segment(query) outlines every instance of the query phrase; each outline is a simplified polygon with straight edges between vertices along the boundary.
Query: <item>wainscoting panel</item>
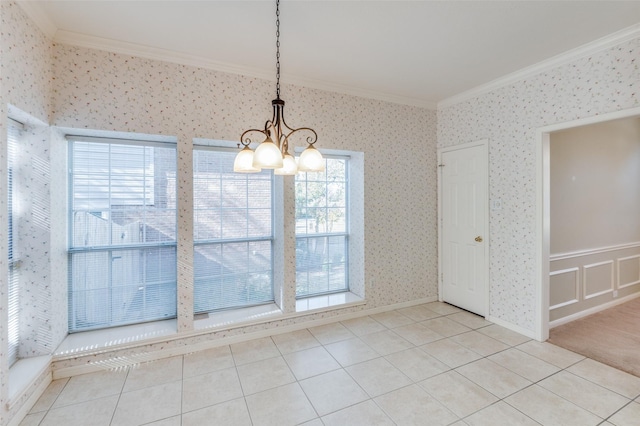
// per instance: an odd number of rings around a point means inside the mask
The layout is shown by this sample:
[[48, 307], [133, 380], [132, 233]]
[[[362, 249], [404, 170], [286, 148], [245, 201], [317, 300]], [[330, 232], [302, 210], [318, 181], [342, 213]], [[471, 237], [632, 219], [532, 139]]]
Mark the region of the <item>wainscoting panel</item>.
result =
[[592, 313], [600, 308], [604, 309], [619, 299], [628, 297], [640, 292], [640, 242], [604, 247], [568, 253], [555, 254], [550, 256], [549, 299], [550, 308], [549, 317], [551, 327], [578, 317], [582, 314]]
[[579, 302], [580, 296], [580, 269], [576, 267], [557, 271], [550, 273], [550, 286], [555, 290], [550, 293], [550, 309], [555, 309]]
[[584, 274], [583, 285], [583, 289], [584, 299], [588, 299], [605, 294], [614, 290], [614, 261], [610, 260], [608, 261], [585, 265], [583, 267]]
[[640, 283], [640, 255], [626, 257], [617, 259], [618, 273], [618, 280], [617, 287], [620, 289], [635, 285]]

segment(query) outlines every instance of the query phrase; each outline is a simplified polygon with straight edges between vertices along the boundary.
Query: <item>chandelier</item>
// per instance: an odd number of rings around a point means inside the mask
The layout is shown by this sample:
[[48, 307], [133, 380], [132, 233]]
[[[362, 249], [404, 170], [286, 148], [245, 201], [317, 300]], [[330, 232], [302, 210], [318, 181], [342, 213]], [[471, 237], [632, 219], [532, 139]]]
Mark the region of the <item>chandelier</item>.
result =
[[[317, 139], [317, 134], [313, 129], [306, 127], [292, 128], [287, 125], [284, 116], [284, 100], [280, 99], [280, 13], [279, 6], [280, 0], [276, 0], [276, 99], [272, 100], [273, 114], [272, 118], [265, 123], [264, 129], [249, 129], [242, 133], [238, 147], [243, 146], [241, 150], [237, 155], [234, 162], [234, 172], [249, 173], [259, 172], [263, 169], [274, 169], [275, 175], [294, 175], [298, 172], [317, 172], [324, 171], [325, 164], [322, 155], [314, 146]], [[289, 152], [289, 146], [295, 133], [306, 134], [307, 147], [301, 154], [297, 161]], [[254, 152], [249, 146], [253, 142], [250, 134], [258, 134], [259, 138], [263, 139]]]

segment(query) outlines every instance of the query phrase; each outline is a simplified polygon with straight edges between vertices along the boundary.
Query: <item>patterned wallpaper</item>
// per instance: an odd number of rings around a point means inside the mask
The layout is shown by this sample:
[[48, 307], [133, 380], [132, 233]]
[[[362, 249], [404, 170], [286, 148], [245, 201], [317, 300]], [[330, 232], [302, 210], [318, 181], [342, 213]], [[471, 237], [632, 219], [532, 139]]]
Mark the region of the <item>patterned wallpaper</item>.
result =
[[19, 356], [25, 357], [49, 354], [53, 349], [50, 334], [46, 333], [50, 319], [46, 313], [51, 295], [48, 290], [50, 281], [50, 212], [50, 164], [48, 148], [48, 127], [28, 127], [23, 133], [23, 141], [16, 153], [16, 163], [13, 170], [15, 193], [27, 194], [18, 207], [18, 213], [14, 217], [17, 227], [15, 231], [18, 237], [14, 242], [15, 252], [22, 263], [18, 270], [20, 286], [20, 300], [27, 309], [22, 309], [20, 313], [20, 322], [21, 326]]
[[[365, 238], [366, 280], [375, 279], [376, 286], [366, 290], [371, 308], [436, 295], [436, 177], [434, 168], [425, 168], [423, 164], [435, 164], [435, 111], [291, 86], [283, 85], [282, 94], [286, 102], [287, 121], [294, 125], [312, 126], [319, 133], [319, 148], [363, 151], [365, 156]], [[181, 191], [180, 195], [179, 230], [187, 237], [179, 273], [184, 273], [184, 283], [190, 283], [191, 209], [191, 140], [195, 138], [236, 140], [245, 128], [258, 126], [270, 115], [274, 86], [271, 82], [202, 69], [64, 45], [56, 45], [53, 124], [57, 126], [171, 135], [177, 136]], [[179, 303], [191, 307], [191, 299]], [[398, 161], [398, 153], [407, 155]]]
[[[0, 223], [8, 224], [7, 205], [7, 135], [6, 118], [9, 111], [8, 105], [13, 105], [25, 112], [36, 121], [48, 122], [51, 108], [50, 98], [51, 80], [51, 43], [39, 30], [35, 24], [28, 20], [20, 8], [14, 2], [0, 1], [0, 162]], [[30, 285], [25, 287], [25, 298], [32, 309], [22, 310], [21, 316], [36, 316], [33, 327], [21, 331], [24, 338], [24, 345], [19, 349], [25, 353], [50, 352], [58, 342], [52, 342], [51, 338], [59, 338], [60, 332], [51, 332], [57, 317], [52, 304], [43, 307], [41, 302], [46, 300], [50, 281], [46, 250], [41, 243], [48, 246], [48, 237], [41, 241], [23, 242], [27, 245], [33, 245], [34, 253], [39, 259], [30, 259], [24, 263], [34, 268], [24, 273], [29, 276]], [[7, 411], [8, 390], [7, 333], [7, 276], [8, 272], [7, 257], [7, 226], [0, 226], [0, 424], [5, 424], [11, 415], [21, 404], [16, 404], [11, 412]], [[45, 135], [34, 129], [30, 136], [35, 143], [32, 152], [42, 154], [47, 148], [39, 145]], [[42, 199], [34, 200], [41, 212], [46, 211], [50, 200], [46, 196]], [[43, 182], [32, 184], [39, 179], [37, 171], [23, 182], [31, 187], [38, 186]], [[38, 237], [46, 234], [46, 230], [40, 229]], [[49, 335], [49, 346], [43, 344], [47, 339]], [[45, 160], [43, 167], [48, 167]], [[50, 298], [47, 302], [54, 303]]]
[[537, 128], [610, 112], [636, 107], [640, 104], [640, 37], [622, 44], [499, 89], [438, 110], [438, 147], [446, 147], [482, 139], [489, 139], [490, 171], [490, 199], [502, 199], [502, 210], [490, 211], [490, 315], [528, 330], [535, 331], [536, 235], [535, 211], [536, 205], [536, 158]]
[[[275, 93], [273, 82], [181, 65], [63, 45], [52, 45], [14, 3], [1, 1], [2, 34], [0, 57], [2, 83], [0, 173], [0, 188], [6, 188], [6, 132], [3, 124], [8, 102], [35, 117], [56, 126], [173, 136], [177, 139], [180, 194], [179, 223], [179, 329], [190, 329], [192, 256], [191, 251], [191, 146], [193, 138], [236, 140], [245, 128], [259, 126], [271, 113], [270, 101]], [[491, 214], [491, 315], [529, 330], [534, 330], [535, 146], [536, 127], [638, 106], [640, 38], [437, 112], [437, 141], [441, 147], [488, 138], [490, 142], [490, 198], [502, 198], [503, 208]], [[436, 162], [436, 115], [433, 111], [283, 84], [282, 94], [287, 103], [288, 123], [310, 126], [319, 131], [319, 148], [364, 151], [365, 271], [367, 307], [375, 307], [437, 295]], [[296, 323], [300, 321], [334, 316], [338, 312], [330, 312], [216, 333], [221, 336], [254, 331]], [[6, 238], [0, 238], [0, 313], [6, 316]], [[53, 284], [52, 317], [63, 301], [61, 275], [34, 282], [40, 289]], [[0, 323], [0, 398], [6, 402], [6, 331]], [[126, 356], [162, 347], [195, 343], [215, 336], [199, 336], [122, 352]], [[59, 249], [61, 213], [50, 211], [56, 225], [49, 235], [51, 247]], [[47, 323], [55, 337], [64, 335], [64, 318], [50, 318]], [[6, 221], [6, 189], [0, 189], [0, 221]], [[60, 140], [53, 137], [51, 158], [60, 158]], [[63, 195], [52, 192], [50, 203]], [[74, 360], [66, 360], [61, 366], [74, 365]], [[362, 309], [356, 306], [339, 313]], [[25, 307], [37, 311], [41, 307]]]
[[[179, 199], [178, 283], [180, 296], [178, 313], [179, 331], [189, 331], [192, 322], [191, 301], [192, 271], [191, 147], [193, 138], [236, 140], [245, 128], [260, 126], [269, 115], [276, 85], [272, 82], [209, 70], [64, 45], [51, 44], [13, 2], [2, 1], [2, 105], [13, 104], [16, 109], [54, 126], [172, 136], [178, 141]], [[367, 309], [437, 295], [436, 205], [436, 172], [424, 164], [436, 164], [436, 115], [434, 111], [283, 84], [282, 94], [287, 103], [287, 122], [314, 127], [320, 136], [318, 148], [362, 151], [364, 155], [364, 246]], [[43, 205], [50, 206], [49, 229], [36, 238], [52, 250], [33, 250], [31, 263], [33, 283], [21, 315], [28, 317], [38, 314], [37, 331], [25, 333], [25, 351], [37, 347], [38, 333], [49, 333], [52, 348], [66, 332], [66, 315], [57, 315], [66, 303], [64, 291], [67, 279], [56, 268], [63, 254], [60, 242], [65, 236], [66, 218], [58, 201], [65, 197], [66, 186], [59, 181], [65, 169], [61, 147], [65, 143], [54, 133], [33, 135], [31, 153], [47, 153], [41, 166], [50, 173], [49, 194]], [[362, 306], [219, 333], [220, 335], [248, 332], [359, 310]], [[6, 401], [6, 329], [0, 328], [1, 347], [2, 401]], [[0, 287], [0, 310], [6, 316], [6, 278], [4, 273]], [[53, 274], [39, 274], [34, 265], [46, 265]], [[6, 221], [6, 204], [0, 200], [0, 221]], [[6, 165], [6, 137], [2, 137], [2, 163]], [[181, 345], [213, 336], [201, 336], [172, 344]], [[43, 294], [51, 296], [46, 311], [42, 314]], [[7, 112], [4, 106], [0, 110], [3, 122]], [[0, 241], [0, 257], [7, 249]], [[140, 348], [138, 352], [155, 349], [151, 346]]]

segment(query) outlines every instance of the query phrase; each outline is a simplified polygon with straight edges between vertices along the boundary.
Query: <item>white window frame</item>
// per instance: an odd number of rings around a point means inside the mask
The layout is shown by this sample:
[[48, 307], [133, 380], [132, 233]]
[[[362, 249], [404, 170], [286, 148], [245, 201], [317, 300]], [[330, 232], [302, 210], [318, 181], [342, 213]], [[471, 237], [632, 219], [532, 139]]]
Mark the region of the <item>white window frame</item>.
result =
[[[344, 265], [345, 284], [344, 288], [320, 292], [310, 293], [298, 295], [297, 288], [297, 278], [296, 281], [296, 299], [303, 299], [338, 293], [350, 292], [350, 244], [351, 208], [350, 198], [351, 184], [351, 163], [352, 159], [351, 155], [323, 154], [324, 159], [340, 159], [345, 160], [345, 181], [346, 185], [345, 192], [345, 230], [342, 232], [324, 232], [326, 233], [295, 235], [296, 247], [299, 240], [307, 240], [315, 238], [319, 238], [344, 237], [344, 250], [345, 256]], [[296, 277], [298, 272], [296, 265]]]
[[[241, 309], [259, 305], [270, 304], [275, 302], [275, 278], [278, 273], [275, 270], [274, 258], [276, 250], [275, 243], [276, 234], [275, 227], [276, 203], [276, 192], [274, 175], [271, 172], [271, 235], [263, 237], [230, 238], [208, 239], [197, 239], [195, 235], [195, 217], [194, 220], [194, 233], [193, 237], [194, 251], [194, 315], [209, 313], [224, 310]], [[271, 297], [267, 300], [261, 301], [257, 303], [223, 307], [215, 309], [195, 309], [197, 303], [195, 289], [196, 284], [195, 269], [195, 250], [197, 246], [212, 245], [220, 245], [240, 243], [263, 242], [270, 241], [270, 283]], [[237, 154], [237, 147], [231, 148], [226, 141], [213, 141], [209, 143], [201, 141], [193, 145], [193, 151], [223, 152]], [[192, 208], [194, 215], [196, 211], [195, 204], [196, 191], [194, 189]], [[195, 166], [192, 171], [195, 175]]]
[[[89, 326], [78, 327], [75, 322], [73, 296], [73, 263], [72, 259], [75, 254], [88, 253], [106, 253], [112, 260], [118, 257], [117, 253], [125, 251], [138, 251], [142, 253], [148, 250], [173, 248], [173, 256], [177, 267], [177, 204], [175, 208], [176, 221], [175, 219], [174, 241], [166, 241], [147, 243], [127, 244], [121, 245], [113, 244], [94, 246], [86, 246], [74, 247], [73, 222], [74, 210], [73, 201], [74, 197], [73, 180], [74, 169], [73, 154], [73, 144], [79, 142], [89, 142], [110, 144], [166, 148], [175, 150], [176, 163], [174, 170], [177, 180], [177, 148], [176, 143], [168, 142], [162, 142], [134, 139], [118, 139], [114, 138], [67, 135], [68, 147], [69, 178], [68, 182], [69, 188], [68, 192], [69, 214], [68, 221], [69, 225], [68, 234], [69, 247], [68, 249], [69, 271], [68, 297], [69, 305], [69, 333], [82, 332], [95, 329], [100, 329], [147, 322], [176, 318], [177, 312], [177, 296], [174, 300], [173, 314], [160, 317], [123, 323], [119, 322]], [[177, 295], [177, 270], [173, 284]], [[112, 286], [111, 277], [109, 277], [110, 286]]]
[[7, 137], [7, 161], [8, 207], [9, 229], [8, 250], [8, 361], [10, 368], [19, 359], [20, 333], [20, 282], [19, 278], [20, 254], [16, 251], [15, 243], [19, 238], [18, 234], [19, 230], [14, 211], [16, 207], [14, 204], [15, 195], [15, 185], [13, 173], [14, 169], [12, 162], [13, 155], [12, 150], [17, 150], [21, 141], [22, 132], [24, 131], [24, 125], [8, 117], [7, 124], [8, 124]]

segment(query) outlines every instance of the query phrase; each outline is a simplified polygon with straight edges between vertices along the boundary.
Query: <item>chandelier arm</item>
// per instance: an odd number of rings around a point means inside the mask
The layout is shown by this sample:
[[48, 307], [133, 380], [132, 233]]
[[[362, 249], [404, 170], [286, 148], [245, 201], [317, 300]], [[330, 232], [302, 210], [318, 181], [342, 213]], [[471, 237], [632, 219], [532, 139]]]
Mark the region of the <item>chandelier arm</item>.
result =
[[[288, 134], [290, 134], [295, 131], [298, 130], [300, 130], [289, 126], [286, 122], [284, 114], [284, 104], [283, 104], [280, 111], [280, 116], [282, 124], [282, 127], [288, 131]], [[308, 129], [311, 130], [313, 129]]]
[[308, 131], [312, 133], [312, 135], [307, 137], [306, 142], [310, 145], [314, 145], [317, 141], [318, 137], [317, 133], [313, 129], [306, 127], [302, 127], [300, 128], [294, 129], [285, 136], [285, 140], [288, 146], [288, 141], [290, 137], [294, 134], [298, 132], [304, 131]]
[[[264, 139], [256, 150], [256, 154], [263, 143], [272, 143], [276, 145], [284, 159], [288, 153], [290, 137], [299, 132], [307, 132], [310, 134], [305, 138], [309, 148], [317, 142], [318, 136], [315, 130], [307, 127], [295, 128], [290, 127], [286, 122], [284, 116], [284, 108], [285, 102], [280, 97], [280, 79], [281, 75], [280, 52], [280, 0], [276, 0], [276, 99], [272, 100], [273, 114], [271, 120], [267, 120], [264, 126], [264, 130], [256, 129], [250, 129], [241, 134], [241, 144], [247, 149], [253, 141], [249, 134], [254, 133], [260, 133]], [[277, 168], [277, 162], [271, 162], [261, 158], [260, 160], [254, 163], [266, 168]], [[262, 152], [270, 152], [273, 157], [272, 148], [266, 145]], [[312, 152], [316, 150], [307, 150], [304, 152]], [[238, 170], [243, 172], [246, 170]], [[240, 156], [242, 152], [237, 155]]]
[[278, 127], [278, 121], [276, 121], [272, 120], [267, 120], [265, 124], [265, 129], [264, 133], [269, 138], [271, 138], [272, 142], [281, 150], [281, 132]]
[[264, 128], [264, 133], [268, 136], [270, 136], [270, 128], [275, 128], [274, 119], [272, 118], [271, 120], [267, 120], [265, 123]]
[[264, 130], [256, 129], [248, 129], [242, 133], [240, 140], [240, 142], [243, 146], [247, 147], [254, 141], [250, 139], [252, 138], [247, 137], [245, 138], [247, 134], [256, 132], [260, 133], [265, 136], [268, 137], [268, 133]]

